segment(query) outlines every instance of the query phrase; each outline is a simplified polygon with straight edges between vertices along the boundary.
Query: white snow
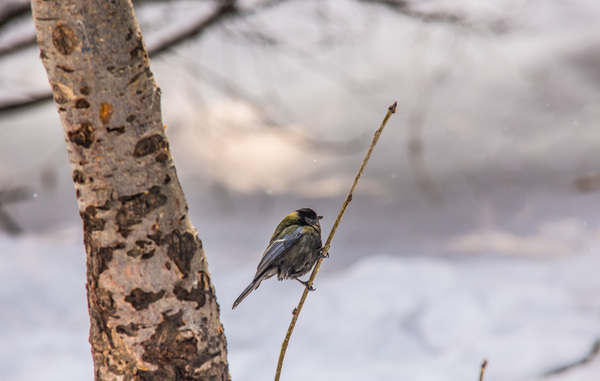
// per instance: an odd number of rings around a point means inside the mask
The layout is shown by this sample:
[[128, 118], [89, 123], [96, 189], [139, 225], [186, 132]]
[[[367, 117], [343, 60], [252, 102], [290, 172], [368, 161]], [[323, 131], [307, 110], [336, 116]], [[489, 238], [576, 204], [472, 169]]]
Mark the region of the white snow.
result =
[[[490, 359], [485, 380], [535, 380], [548, 371], [584, 357], [600, 334], [600, 277], [600, 255], [588, 252], [575, 255], [547, 258], [484, 256], [466, 258], [408, 257], [381, 255], [367, 257], [342, 270], [331, 271], [326, 261], [315, 284], [318, 290], [310, 294], [291, 340], [283, 370], [283, 380], [475, 380], [483, 357]], [[40, 379], [49, 380], [93, 380], [93, 367], [87, 338], [89, 325], [85, 293], [85, 256], [78, 231], [70, 231], [50, 236], [29, 236], [18, 239], [0, 238], [0, 379], [15, 381]], [[302, 290], [298, 282], [267, 280], [233, 312], [229, 307], [255, 271], [252, 263], [232, 267], [228, 253], [209, 253], [212, 278], [216, 287], [228, 342], [231, 374], [234, 380], [265, 380], [273, 377], [281, 343]], [[597, 380], [600, 373], [600, 358], [548, 380]]]

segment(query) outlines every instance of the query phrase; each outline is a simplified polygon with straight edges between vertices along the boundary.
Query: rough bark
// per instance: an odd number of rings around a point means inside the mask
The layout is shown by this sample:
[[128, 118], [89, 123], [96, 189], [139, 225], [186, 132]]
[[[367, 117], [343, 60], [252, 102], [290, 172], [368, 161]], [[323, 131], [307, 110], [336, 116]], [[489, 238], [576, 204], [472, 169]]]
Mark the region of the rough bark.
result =
[[188, 218], [186, 201], [178, 180], [161, 119], [160, 106], [160, 90], [154, 82], [145, 47], [129, 0], [94, 1], [90, 0], [32, 0], [41, 58], [46, 69], [64, 131], [84, 233], [84, 242], [87, 255], [87, 289], [91, 324], [90, 339], [97, 380], [230, 380], [226, 355], [226, 343], [214, 290], [210, 280], [202, 244]]

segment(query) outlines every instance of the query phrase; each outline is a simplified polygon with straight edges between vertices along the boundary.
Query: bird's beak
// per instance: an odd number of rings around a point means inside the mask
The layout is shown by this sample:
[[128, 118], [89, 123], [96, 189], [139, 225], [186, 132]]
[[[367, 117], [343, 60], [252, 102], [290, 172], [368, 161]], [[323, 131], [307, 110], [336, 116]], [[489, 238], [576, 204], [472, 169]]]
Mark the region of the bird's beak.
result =
[[318, 216], [317, 219], [320, 220], [324, 217], [322, 216]]

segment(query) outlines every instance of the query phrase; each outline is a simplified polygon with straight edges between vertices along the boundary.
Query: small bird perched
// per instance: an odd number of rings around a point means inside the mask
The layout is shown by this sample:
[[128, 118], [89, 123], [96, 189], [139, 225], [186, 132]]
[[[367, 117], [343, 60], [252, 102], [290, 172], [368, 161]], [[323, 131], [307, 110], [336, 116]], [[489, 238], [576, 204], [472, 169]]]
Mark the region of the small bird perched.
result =
[[272, 236], [269, 244], [262, 256], [253, 280], [235, 301], [232, 308], [234, 309], [253, 291], [258, 288], [261, 282], [277, 274], [278, 280], [289, 279], [296, 279], [310, 290], [315, 290], [308, 287], [308, 282], [297, 279], [310, 271], [322, 255], [321, 227], [318, 221], [324, 217], [317, 215], [311, 208], [301, 208], [288, 215], [279, 223]]

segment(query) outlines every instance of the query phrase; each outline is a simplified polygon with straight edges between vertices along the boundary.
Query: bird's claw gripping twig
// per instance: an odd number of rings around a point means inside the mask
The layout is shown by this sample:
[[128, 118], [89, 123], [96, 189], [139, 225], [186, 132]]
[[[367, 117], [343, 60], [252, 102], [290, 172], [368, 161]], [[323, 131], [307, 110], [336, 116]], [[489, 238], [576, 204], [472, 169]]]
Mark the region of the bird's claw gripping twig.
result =
[[309, 291], [314, 291], [317, 289], [313, 287], [308, 285], [308, 281], [303, 281], [297, 278], [293, 278], [295, 279], [305, 286], [305, 288]]
[[329, 252], [327, 252], [324, 256], [322, 252], [323, 252], [323, 249], [322, 247], [319, 251], [319, 254], [320, 258], [325, 259], [329, 258]]

